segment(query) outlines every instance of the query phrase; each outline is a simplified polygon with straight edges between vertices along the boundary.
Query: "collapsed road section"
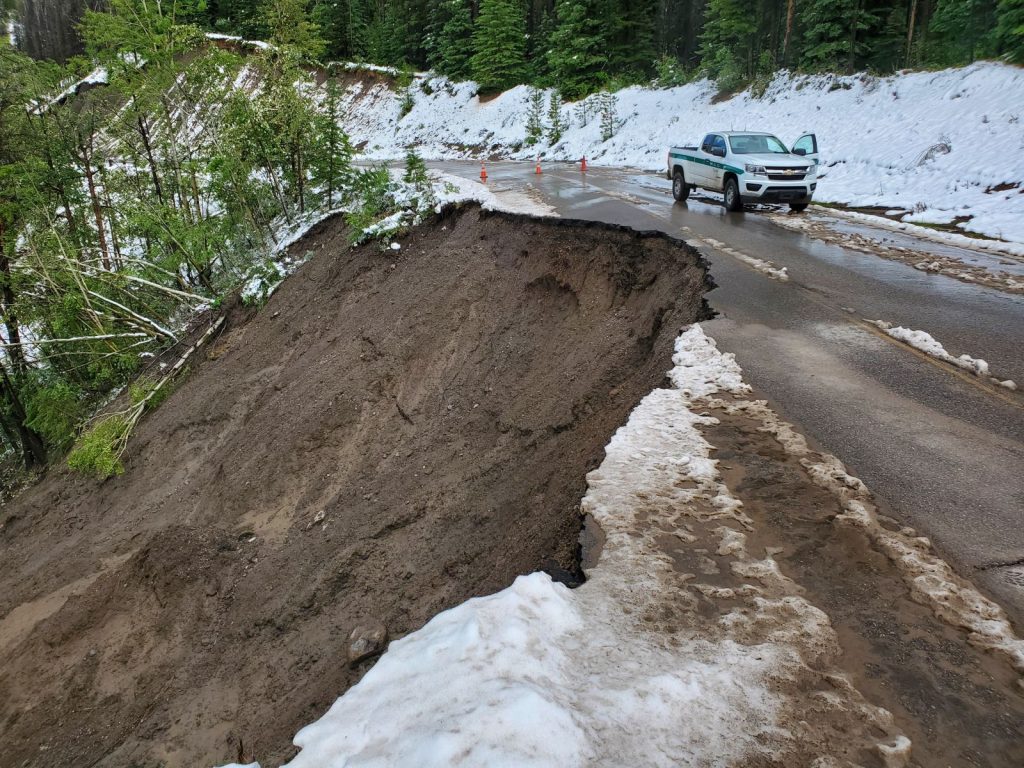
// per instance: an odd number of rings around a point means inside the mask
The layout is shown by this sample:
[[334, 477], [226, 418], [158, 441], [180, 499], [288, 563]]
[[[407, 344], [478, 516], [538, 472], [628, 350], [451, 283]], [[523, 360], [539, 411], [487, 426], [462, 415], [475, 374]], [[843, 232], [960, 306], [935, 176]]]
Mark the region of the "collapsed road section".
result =
[[708, 315], [702, 294], [711, 286], [698, 254], [677, 240], [603, 225], [529, 218], [468, 208], [448, 211], [396, 240], [398, 250], [372, 243], [352, 248], [340, 217], [321, 223], [290, 250], [312, 258], [257, 311], [237, 305], [183, 385], [141, 424], [128, 449], [126, 474], [101, 483], [55, 472], [3, 509], [0, 526], [0, 766], [211, 765], [242, 757], [273, 765], [292, 756], [291, 737], [363, 675], [387, 639], [407, 635], [442, 610], [506, 587], [519, 575], [543, 570], [569, 582], [580, 579], [577, 541], [586, 473], [598, 466], [609, 438], [642, 398], [663, 379], [679, 328]]
[[1022, 758], [1024, 706], [1018, 686], [1024, 650], [1002, 611], [949, 569], [925, 539], [878, 513], [868, 489], [833, 457], [818, 453], [761, 400], [753, 400], [737, 364], [695, 325], [679, 336], [668, 386], [650, 392], [611, 439], [602, 465], [590, 474], [583, 506], [604, 532], [602, 548], [583, 585], [572, 592], [541, 573], [524, 576], [498, 594], [467, 601], [392, 645], [373, 671], [295, 738], [302, 751], [287, 768], [502, 766], [821, 768], [940, 766], [1019, 766]]

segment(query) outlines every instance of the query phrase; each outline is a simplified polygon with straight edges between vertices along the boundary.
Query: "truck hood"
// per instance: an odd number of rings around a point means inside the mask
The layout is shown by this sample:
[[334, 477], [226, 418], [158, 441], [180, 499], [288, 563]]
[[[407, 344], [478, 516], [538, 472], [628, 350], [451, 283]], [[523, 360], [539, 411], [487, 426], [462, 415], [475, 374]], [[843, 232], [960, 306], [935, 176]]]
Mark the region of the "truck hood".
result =
[[744, 163], [769, 166], [777, 168], [805, 168], [813, 163], [811, 159], [804, 157], [792, 155], [786, 155], [766, 153], [767, 154], [755, 154], [733, 155], [733, 159], [738, 163]]

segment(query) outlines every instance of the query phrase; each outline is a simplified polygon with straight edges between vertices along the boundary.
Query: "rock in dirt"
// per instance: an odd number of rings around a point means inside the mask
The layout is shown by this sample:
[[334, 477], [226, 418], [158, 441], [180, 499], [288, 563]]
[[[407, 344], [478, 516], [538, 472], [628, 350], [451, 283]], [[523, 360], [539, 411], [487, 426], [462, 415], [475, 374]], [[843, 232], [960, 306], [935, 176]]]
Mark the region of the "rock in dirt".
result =
[[348, 659], [350, 664], [354, 665], [366, 659], [379, 654], [384, 651], [388, 637], [388, 631], [384, 624], [378, 621], [369, 621], [357, 625], [349, 635]]

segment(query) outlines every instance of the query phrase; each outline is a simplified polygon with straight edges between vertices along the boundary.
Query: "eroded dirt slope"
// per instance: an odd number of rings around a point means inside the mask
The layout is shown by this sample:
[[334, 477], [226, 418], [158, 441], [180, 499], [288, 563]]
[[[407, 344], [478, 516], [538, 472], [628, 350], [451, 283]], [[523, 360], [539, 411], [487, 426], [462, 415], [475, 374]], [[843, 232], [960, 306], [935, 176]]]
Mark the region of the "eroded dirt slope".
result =
[[184, 385], [141, 425], [129, 448], [126, 474], [102, 484], [56, 472], [0, 512], [0, 766], [197, 766], [253, 757], [270, 766], [291, 754], [290, 738], [366, 671], [346, 664], [347, 636], [361, 621], [382, 621], [394, 638], [415, 629], [436, 613], [470, 597], [504, 588], [519, 573], [545, 568], [557, 574], [577, 572], [578, 507], [588, 470], [598, 465], [609, 437], [669, 367], [673, 340], [681, 326], [705, 316], [706, 271], [693, 250], [673, 240], [598, 225], [534, 220], [471, 208], [449, 213], [401, 239], [401, 251], [382, 251], [377, 243], [349, 250], [340, 221], [326, 222], [292, 249], [316, 254], [257, 314], [236, 310]]

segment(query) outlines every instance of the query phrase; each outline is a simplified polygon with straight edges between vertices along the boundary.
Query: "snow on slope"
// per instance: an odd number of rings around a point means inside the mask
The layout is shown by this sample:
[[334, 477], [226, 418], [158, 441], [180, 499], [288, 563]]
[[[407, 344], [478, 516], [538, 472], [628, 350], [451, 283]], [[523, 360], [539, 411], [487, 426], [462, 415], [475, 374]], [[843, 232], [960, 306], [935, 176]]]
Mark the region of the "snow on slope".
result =
[[[827, 617], [804, 599], [768, 553], [762, 560], [746, 547], [746, 533], [753, 524], [722, 482], [699, 427], [717, 422], [696, 412], [695, 402], [717, 393], [744, 396], [748, 391], [733, 357], [721, 353], [697, 325], [677, 339], [671, 389], [656, 389], [642, 401], [608, 445], [604, 463], [590, 475], [583, 508], [595, 518], [607, 537], [598, 562], [583, 586], [571, 591], [540, 573], [520, 577], [510, 588], [443, 612], [418, 631], [392, 643], [376, 665], [319, 720], [300, 731], [294, 742], [303, 749], [288, 768], [489, 766], [500, 767], [739, 765], [787, 759], [789, 749], [800, 750], [792, 764], [838, 765], [838, 753], [873, 747], [881, 757], [909, 755], [909, 741], [894, 729], [889, 713], [871, 705], [831, 666], [840, 651]], [[672, 555], [678, 545], [716, 554], [729, 562], [733, 577], [679, 572]], [[699, 600], [723, 600], [717, 621], [698, 611]]]
[[[882, 78], [865, 75], [776, 76], [761, 99], [747, 92], [713, 104], [716, 88], [706, 80], [671, 89], [631, 87], [617, 93], [618, 133], [602, 143], [599, 117], [593, 114], [584, 126], [576, 104], [563, 106], [562, 114], [569, 127], [557, 146], [524, 147], [529, 88], [520, 86], [481, 103], [474, 83], [452, 83], [438, 76], [418, 75], [413, 86], [415, 106], [402, 118], [399, 97], [385, 82], [365, 78], [349, 85], [347, 128], [369, 158], [394, 159], [412, 144], [429, 160], [487, 154], [530, 160], [540, 151], [549, 159], [576, 160], [584, 155], [596, 164], [663, 170], [668, 145], [694, 142], [707, 131], [718, 129], [768, 129], [790, 143], [806, 130], [817, 132], [824, 166], [817, 199], [859, 206], [877, 206], [908, 212], [908, 220], [948, 224], [970, 215], [963, 228], [994, 237], [1024, 243], [1024, 69], [981, 61], [970, 66], [934, 72], [904, 73]], [[996, 186], [1017, 185], [1000, 191]]]

